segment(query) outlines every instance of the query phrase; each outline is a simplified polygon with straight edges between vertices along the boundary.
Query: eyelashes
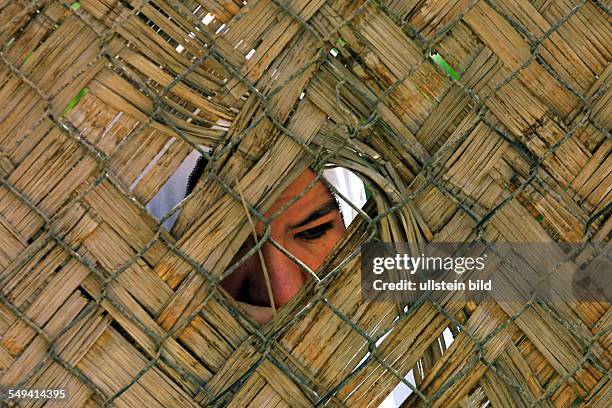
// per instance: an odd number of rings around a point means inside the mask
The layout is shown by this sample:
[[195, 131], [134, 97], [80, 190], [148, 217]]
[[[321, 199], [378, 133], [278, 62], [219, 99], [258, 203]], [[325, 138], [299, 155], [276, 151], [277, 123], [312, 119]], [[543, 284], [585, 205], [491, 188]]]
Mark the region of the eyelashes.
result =
[[[294, 235], [295, 238], [300, 239], [306, 241], [312, 241], [320, 238], [324, 236], [327, 232], [333, 228], [333, 222], [329, 221], [320, 225], [299, 232]], [[247, 252], [254, 246], [254, 242], [253, 238], [249, 236], [249, 237], [241, 247], [239, 251], [243, 256]], [[259, 241], [263, 238], [258, 236], [257, 240]]]
[[308, 229], [295, 234], [296, 238], [308, 241], [315, 240], [323, 236], [333, 227], [332, 222], [328, 222]]

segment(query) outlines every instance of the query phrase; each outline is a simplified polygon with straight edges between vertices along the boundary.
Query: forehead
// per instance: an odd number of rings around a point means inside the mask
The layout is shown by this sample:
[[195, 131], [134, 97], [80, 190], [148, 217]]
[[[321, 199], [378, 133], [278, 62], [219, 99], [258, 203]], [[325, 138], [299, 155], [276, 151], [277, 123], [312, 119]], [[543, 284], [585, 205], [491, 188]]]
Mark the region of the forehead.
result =
[[[322, 181], [318, 180], [309, 190], [294, 203], [280, 214], [275, 220], [281, 221], [291, 219], [292, 222], [299, 221], [298, 216], [308, 214], [317, 209], [323, 204], [333, 198], [328, 188]], [[266, 213], [266, 217], [272, 215], [274, 212], [293, 199], [309, 187], [310, 183], [316, 178], [313, 170], [307, 169], [283, 191], [278, 199], [277, 199]]]

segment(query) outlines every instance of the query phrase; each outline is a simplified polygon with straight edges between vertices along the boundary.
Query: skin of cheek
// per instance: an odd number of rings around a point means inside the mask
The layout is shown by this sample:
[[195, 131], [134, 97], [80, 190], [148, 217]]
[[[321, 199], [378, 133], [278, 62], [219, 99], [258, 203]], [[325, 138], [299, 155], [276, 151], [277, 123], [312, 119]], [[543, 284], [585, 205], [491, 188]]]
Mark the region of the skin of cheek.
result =
[[[344, 227], [340, 218], [338, 215], [331, 228], [319, 239], [310, 241], [297, 238], [292, 236], [286, 240], [284, 246], [289, 252], [312, 270], [315, 271], [320, 267], [330, 251], [336, 243], [342, 236], [344, 232]], [[306, 282], [309, 278], [309, 274], [285, 255], [280, 252], [279, 257], [275, 259], [270, 272], [275, 300], [275, 304], [282, 305], [288, 302], [299, 290]]]

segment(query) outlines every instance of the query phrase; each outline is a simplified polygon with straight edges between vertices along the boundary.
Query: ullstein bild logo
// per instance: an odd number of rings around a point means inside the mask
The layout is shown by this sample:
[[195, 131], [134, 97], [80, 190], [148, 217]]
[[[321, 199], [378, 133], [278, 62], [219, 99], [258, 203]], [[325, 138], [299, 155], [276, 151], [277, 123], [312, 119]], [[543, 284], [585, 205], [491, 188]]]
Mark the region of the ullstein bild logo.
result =
[[[493, 244], [475, 242], [471, 243], [430, 243], [423, 247], [413, 243], [368, 243], [361, 247], [361, 272], [362, 296], [372, 301], [416, 301], [424, 297], [441, 302], [446, 301], [486, 300], [526, 302], [530, 300], [558, 303], [581, 301], [611, 301], [611, 288], [607, 276], [612, 269], [610, 251], [601, 243], [592, 243], [577, 245], [565, 245], [557, 243], [513, 243]], [[590, 255], [589, 262], [583, 262], [585, 251]]]

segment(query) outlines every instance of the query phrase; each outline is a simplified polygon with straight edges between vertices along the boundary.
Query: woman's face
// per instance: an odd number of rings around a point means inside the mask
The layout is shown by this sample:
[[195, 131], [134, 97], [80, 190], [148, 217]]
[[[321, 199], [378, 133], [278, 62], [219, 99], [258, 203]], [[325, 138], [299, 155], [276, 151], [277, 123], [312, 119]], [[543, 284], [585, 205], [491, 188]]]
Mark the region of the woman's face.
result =
[[[332, 248], [344, 233], [345, 229], [337, 202], [323, 182], [317, 181], [312, 188], [271, 222], [271, 237], [282, 247], [314, 271], [321, 265]], [[244, 307], [254, 320], [262, 324], [271, 318], [271, 305], [260, 259], [256, 252], [233, 273], [221, 282], [221, 286]], [[308, 278], [307, 273], [283, 253], [269, 242], [265, 242], [261, 249], [269, 278], [275, 307], [279, 307], [287, 303], [299, 290]], [[307, 168], [285, 191], [264, 215], [269, 218], [273, 213], [302, 192], [315, 177], [314, 172]], [[232, 263], [238, 260], [255, 245], [251, 235], [249, 239], [240, 249]], [[258, 223], [255, 228], [258, 238], [264, 234], [264, 224]]]

